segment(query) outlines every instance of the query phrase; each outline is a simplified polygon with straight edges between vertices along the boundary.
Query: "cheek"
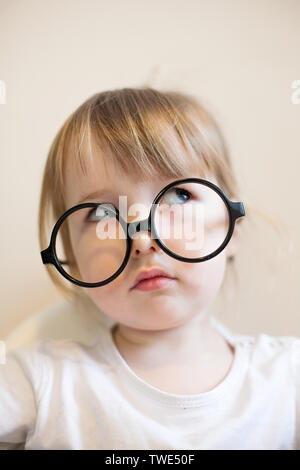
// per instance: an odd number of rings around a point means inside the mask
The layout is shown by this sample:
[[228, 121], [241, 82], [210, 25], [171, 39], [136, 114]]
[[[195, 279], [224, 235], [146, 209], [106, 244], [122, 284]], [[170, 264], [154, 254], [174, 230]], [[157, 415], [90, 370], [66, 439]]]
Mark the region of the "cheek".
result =
[[221, 253], [213, 258], [209, 260], [205, 261], [201, 263], [182, 263], [182, 267], [180, 271], [180, 275], [183, 283], [192, 290], [196, 288], [201, 288], [208, 292], [213, 292], [217, 291], [220, 287], [224, 278], [226, 266], [226, 257], [225, 253]]
[[[113, 317], [115, 312], [116, 314], [122, 310], [122, 306], [124, 303], [124, 283], [129, 282], [124, 279], [124, 274], [121, 273], [118, 277], [111, 282], [106, 285], [97, 288], [89, 289], [88, 295], [99, 309]], [[128, 287], [129, 290], [129, 284]]]

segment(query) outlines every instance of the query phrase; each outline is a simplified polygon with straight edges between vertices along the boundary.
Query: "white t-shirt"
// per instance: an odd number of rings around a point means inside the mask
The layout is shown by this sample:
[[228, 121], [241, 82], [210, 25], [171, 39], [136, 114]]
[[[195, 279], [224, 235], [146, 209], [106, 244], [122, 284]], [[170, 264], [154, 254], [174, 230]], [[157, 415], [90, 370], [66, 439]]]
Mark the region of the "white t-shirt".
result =
[[116, 347], [109, 327], [101, 326], [96, 340], [91, 345], [70, 339], [62, 340], [49, 339], [36, 341], [30, 345], [16, 348], [7, 352], [5, 364], [0, 364], [0, 449], [20, 448], [22, 441], [24, 449], [104, 449], [108, 450], [135, 449], [155, 450], [268, 449], [284, 450], [300, 448], [300, 338], [289, 336], [271, 336], [263, 333], [252, 336], [233, 333], [216, 318], [211, 317], [212, 322], [235, 348], [234, 359], [230, 370], [222, 382], [206, 393], [185, 395], [167, 393], [145, 382], [132, 371]]

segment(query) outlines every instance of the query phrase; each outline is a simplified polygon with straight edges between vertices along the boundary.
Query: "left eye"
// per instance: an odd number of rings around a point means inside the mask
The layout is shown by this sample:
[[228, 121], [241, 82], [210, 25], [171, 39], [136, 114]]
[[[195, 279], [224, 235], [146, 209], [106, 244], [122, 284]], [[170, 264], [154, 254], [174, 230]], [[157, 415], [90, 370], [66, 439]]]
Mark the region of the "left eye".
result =
[[93, 222], [97, 222], [102, 220], [106, 217], [104, 216], [110, 217], [114, 217], [115, 215], [115, 211], [113, 211], [104, 206], [98, 206], [93, 208], [87, 213], [86, 220]]
[[[176, 198], [180, 198], [182, 202], [185, 202], [191, 199], [191, 193], [188, 191], [182, 188], [172, 188], [164, 195], [164, 199], [167, 198], [167, 203], [172, 203], [172, 199], [174, 199], [174, 193], [175, 195], [175, 203], [179, 203], [176, 200]], [[173, 197], [172, 195], [173, 193]]]

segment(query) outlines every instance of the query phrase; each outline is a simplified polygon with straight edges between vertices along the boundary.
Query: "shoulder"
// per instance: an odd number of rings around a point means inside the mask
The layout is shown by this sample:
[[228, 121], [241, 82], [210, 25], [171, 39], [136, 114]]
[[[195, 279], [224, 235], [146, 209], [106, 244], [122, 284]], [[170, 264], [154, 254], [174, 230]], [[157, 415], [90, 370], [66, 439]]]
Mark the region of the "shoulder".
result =
[[38, 339], [28, 344], [9, 349], [6, 354], [7, 358], [13, 358], [20, 363], [32, 368], [37, 367], [44, 362], [48, 365], [62, 363], [86, 362], [89, 360], [102, 360], [104, 355], [104, 351], [108, 348], [103, 346], [107, 344], [108, 328], [102, 325], [94, 330], [94, 335], [87, 339], [61, 338], [46, 338]]
[[300, 343], [300, 338], [293, 336], [279, 336], [267, 334], [262, 332], [252, 335], [241, 334], [235, 333], [233, 335], [234, 341], [242, 347], [250, 347], [254, 351], [259, 351], [264, 352], [268, 355], [273, 355], [279, 352], [291, 351], [296, 346]]
[[277, 336], [264, 333], [260, 333], [253, 335], [235, 334], [234, 339], [237, 345], [248, 352], [249, 358], [249, 363], [250, 367], [263, 370], [265, 372], [272, 370], [276, 370], [280, 372], [282, 376], [286, 374], [294, 379], [296, 374], [300, 375], [300, 338], [295, 336]]
[[300, 392], [300, 338], [296, 338], [296, 339], [293, 343], [291, 349], [291, 359], [292, 369], [296, 383], [296, 384], [299, 389], [299, 394]]
[[236, 342], [243, 346], [252, 346], [253, 349], [258, 349], [268, 351], [275, 353], [279, 351], [289, 350], [294, 347], [294, 345], [300, 342], [300, 338], [293, 336], [278, 336], [272, 335], [265, 333], [258, 333], [254, 335], [238, 334], [233, 335]]
[[286, 336], [282, 335], [278, 336], [268, 334], [263, 332], [251, 335], [235, 332], [228, 327], [219, 320], [213, 317], [211, 319], [212, 323], [223, 335], [226, 338], [232, 343], [238, 346], [242, 349], [249, 351], [250, 357], [255, 358], [260, 358], [267, 360], [273, 357], [274, 358], [279, 355], [285, 354], [289, 355], [293, 354], [297, 356], [297, 351], [299, 353], [300, 337], [294, 336]]
[[52, 367], [53, 368], [60, 363], [65, 363], [69, 361], [79, 360], [88, 354], [88, 352], [91, 346], [72, 339], [56, 339], [49, 338], [45, 339], [39, 339], [28, 344], [9, 349], [4, 356], [3, 364], [9, 368], [17, 368], [21, 370], [30, 378], [33, 376], [39, 376], [41, 372], [46, 368], [49, 373]]
[[50, 387], [67, 377], [71, 382], [72, 376], [75, 380], [79, 373], [84, 378], [86, 369], [93, 372], [97, 369], [97, 356], [94, 350], [95, 343], [89, 344], [71, 339], [40, 339], [25, 345], [19, 346], [8, 351], [0, 370], [0, 384], [8, 382], [12, 385], [15, 383], [21, 384], [22, 388], [30, 384], [38, 401], [43, 399], [43, 396]]

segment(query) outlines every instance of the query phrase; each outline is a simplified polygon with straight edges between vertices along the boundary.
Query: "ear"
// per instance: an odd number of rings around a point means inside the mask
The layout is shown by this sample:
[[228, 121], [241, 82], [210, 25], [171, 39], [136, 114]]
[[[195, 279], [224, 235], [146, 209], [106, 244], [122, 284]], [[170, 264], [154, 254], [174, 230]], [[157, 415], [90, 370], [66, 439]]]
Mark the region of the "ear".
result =
[[227, 258], [233, 257], [237, 252], [238, 250], [241, 238], [241, 226], [242, 218], [238, 218], [237, 220], [236, 218], [234, 230], [231, 238], [228, 244], [225, 249]]

